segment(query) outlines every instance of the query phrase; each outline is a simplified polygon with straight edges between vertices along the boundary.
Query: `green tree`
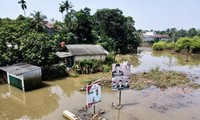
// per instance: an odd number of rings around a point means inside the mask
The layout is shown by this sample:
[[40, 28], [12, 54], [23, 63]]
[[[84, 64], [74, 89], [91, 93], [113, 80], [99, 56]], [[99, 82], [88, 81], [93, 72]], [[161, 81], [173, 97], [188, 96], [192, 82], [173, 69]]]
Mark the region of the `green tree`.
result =
[[177, 39], [179, 40], [177, 42], [179, 50], [182, 50], [187, 49], [187, 52], [190, 52], [191, 46], [191, 42], [192, 40], [190, 38], [186, 37], [184, 38]]
[[137, 46], [139, 46], [134, 44], [137, 43], [141, 40], [136, 40], [140, 37], [137, 37], [138, 34], [135, 34], [136, 31], [134, 27], [134, 22], [132, 18], [130, 17], [126, 17], [124, 16], [122, 11], [118, 9], [100, 9], [102, 10], [97, 10], [97, 11], [94, 15], [94, 28], [97, 33], [98, 36], [103, 36], [105, 35], [115, 41], [116, 45], [113, 49], [115, 52], [126, 53], [130, 52], [129, 49], [130, 47], [133, 52], [137, 52], [132, 50], [137, 50]]
[[36, 31], [32, 31], [32, 32], [27, 34], [27, 36], [21, 38], [20, 52], [21, 52], [23, 57], [23, 61], [28, 63], [40, 66], [51, 65], [57, 63], [58, 63], [58, 59], [56, 55], [57, 48], [55, 40], [50, 40], [50, 39], [46, 33], [40, 33]]
[[[57, 38], [59, 41], [63, 41], [69, 43], [67, 42], [72, 43], [78, 43], [74, 41], [71, 40], [75, 40], [76, 36], [75, 37], [75, 32], [74, 32], [76, 28], [77, 24], [75, 14], [76, 12], [72, 9], [68, 12], [69, 13], [65, 15], [64, 22], [56, 22], [55, 26], [57, 26], [58, 30], [57, 28], [58, 35], [57, 33]], [[74, 36], [74, 38], [71, 37]], [[69, 37], [70, 39], [70, 40], [68, 39]]]
[[200, 30], [197, 30], [197, 36], [199, 36], [200, 38]]
[[170, 28], [172, 29], [167, 29], [166, 31], [169, 36], [169, 40], [173, 42], [176, 42], [178, 38], [177, 33], [177, 29], [175, 28]]
[[65, 67], [66, 66], [62, 66], [58, 65], [60, 59], [56, 56], [56, 54], [58, 47], [57, 40], [55, 39], [57, 34], [53, 34], [52, 36], [49, 36], [46, 32], [42, 31], [38, 31], [33, 25], [34, 20], [31, 18], [20, 15], [21, 16], [18, 16], [16, 20], [12, 20], [8, 18], [4, 19], [0, 19], [0, 66], [4, 66], [11, 65], [17, 63], [24, 62], [42, 67], [43, 76], [45, 79], [48, 78], [53, 78], [57, 76], [57, 77], [66, 76]]
[[63, 13], [65, 10], [64, 6], [61, 4], [60, 3], [59, 12], [61, 12], [62, 16], [62, 20], [64, 20], [63, 15]]
[[200, 37], [199, 36], [195, 36], [192, 38], [191, 45], [192, 53], [200, 53]]
[[100, 36], [99, 41], [98, 39], [97, 44], [99, 44], [103, 47], [108, 51], [111, 52], [116, 52], [112, 49], [116, 47], [116, 42], [112, 39], [105, 35], [101, 35], [103, 36]]
[[161, 51], [165, 49], [165, 46], [168, 44], [164, 41], [160, 41], [158, 42], [153, 44], [153, 50], [157, 50]]
[[76, 12], [72, 9], [68, 12], [69, 13], [65, 15], [64, 24], [62, 24], [62, 27], [64, 31], [68, 33], [69, 32], [73, 31], [76, 27], [77, 26], [77, 22], [75, 21], [77, 21], [75, 16]]
[[73, 6], [73, 4], [67, 0], [64, 2], [63, 0], [62, 3], [58, 4], [60, 5], [60, 8], [59, 9], [63, 11], [61, 13], [65, 11], [66, 11], [66, 14], [68, 14], [68, 12]]
[[81, 44], [94, 44], [95, 42], [94, 38], [93, 40], [92, 31], [92, 22], [90, 13], [90, 9], [88, 8], [84, 8], [84, 9], [77, 12], [76, 12], [75, 16], [77, 21], [76, 22], [77, 25], [75, 29], [75, 33], [77, 38], [78, 43]]
[[28, 18], [20, 18], [20, 15], [17, 20], [12, 20], [7, 18], [5, 19], [1, 19], [0, 22], [1, 23], [0, 28], [0, 48], [1, 53], [0, 62], [0, 66], [4, 65], [13, 64], [19, 62], [23, 61], [21, 60], [23, 59], [19, 50], [19, 47], [21, 43], [20, 39], [21, 37], [26, 35], [26, 34], [30, 28], [30, 19]]
[[27, 9], [26, 2], [25, 0], [22, 0], [18, 1], [18, 4], [21, 4], [21, 7], [24, 12], [24, 16], [26, 16], [25, 9]]
[[42, 31], [45, 29], [43, 29], [46, 22], [45, 20], [47, 19], [47, 16], [42, 14], [42, 12], [40, 11], [34, 11], [34, 13], [31, 13], [30, 16], [32, 16], [33, 20], [33, 25], [38, 31]]
[[188, 30], [188, 37], [193, 37], [197, 35], [197, 32], [195, 28], [192, 28]]
[[187, 31], [183, 29], [182, 29], [178, 31], [177, 32], [177, 36], [178, 38], [182, 37], [186, 37], [187, 35]]

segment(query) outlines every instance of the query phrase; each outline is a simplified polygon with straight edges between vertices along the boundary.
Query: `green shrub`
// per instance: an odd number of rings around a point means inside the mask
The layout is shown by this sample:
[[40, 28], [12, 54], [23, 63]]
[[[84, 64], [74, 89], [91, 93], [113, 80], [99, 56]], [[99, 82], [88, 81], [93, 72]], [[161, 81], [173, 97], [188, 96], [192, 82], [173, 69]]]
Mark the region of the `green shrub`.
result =
[[200, 37], [196, 36], [195, 35], [192, 39], [190, 46], [192, 50], [192, 53], [200, 53]]
[[185, 38], [179, 38], [177, 42], [178, 48], [178, 50], [182, 51], [180, 50], [186, 50], [184, 49], [188, 50], [189, 53], [191, 47], [192, 39], [187, 37], [183, 37]]
[[111, 66], [107, 65], [103, 65], [102, 67], [102, 71], [105, 72], [109, 72], [111, 70]]
[[165, 49], [167, 45], [167, 43], [163, 41], [159, 41], [158, 43], [154, 43], [153, 46], [153, 50], [157, 50], [161, 51]]
[[165, 49], [172, 50], [174, 50], [177, 46], [177, 44], [173, 42], [170, 42], [166, 44]]
[[92, 59], [93, 60], [83, 60], [76, 63], [72, 68], [75, 72], [76, 70], [76, 73], [83, 74], [95, 73], [101, 71], [101, 67], [100, 67], [103, 63], [100, 61]]
[[80, 61], [74, 64], [74, 66], [72, 66], [72, 70], [79, 74], [87, 74], [99, 72], [109, 72], [111, 69], [111, 65], [116, 62], [115, 60], [115, 56], [116, 56], [115, 52], [112, 52], [106, 56], [105, 62], [100, 61], [92, 59], [93, 60], [86, 60]]
[[115, 59], [116, 53], [115, 52], [111, 52], [106, 56], [105, 63], [105, 64], [110, 65], [111, 65], [116, 62]]

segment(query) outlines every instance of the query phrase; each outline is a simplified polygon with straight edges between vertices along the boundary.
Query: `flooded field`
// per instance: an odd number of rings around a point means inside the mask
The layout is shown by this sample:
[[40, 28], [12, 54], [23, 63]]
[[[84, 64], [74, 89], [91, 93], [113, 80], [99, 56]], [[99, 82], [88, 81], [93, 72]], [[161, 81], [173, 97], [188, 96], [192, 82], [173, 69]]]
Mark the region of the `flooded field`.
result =
[[[105, 110], [106, 112], [102, 117], [111, 120], [179, 120], [199, 120], [200, 118], [199, 110], [200, 106], [200, 89], [197, 89], [178, 87], [169, 88], [164, 90], [156, 88], [155, 86], [150, 86], [152, 87], [139, 91], [130, 90], [122, 91], [122, 102], [123, 106], [121, 110], [112, 109], [112, 103], [118, 103], [118, 91], [111, 91], [111, 89], [106, 87], [102, 87], [102, 102], [96, 105], [96, 111]], [[79, 90], [83, 85], [83, 81], [92, 77], [101, 77], [110, 73], [98, 73], [96, 74], [86, 75], [82, 75], [77, 78], [64, 78], [59, 80], [49, 81], [44, 81], [44, 87], [39, 89], [28, 92], [24, 92], [12, 86], [6, 84], [0, 85], [0, 120], [15, 120], [13, 119], [32, 120], [38, 119], [45, 120], [66, 120], [62, 115], [63, 110], [68, 110], [74, 113], [78, 113], [78, 109], [82, 108], [86, 103], [86, 92], [80, 92]], [[142, 72], [147, 71], [153, 68], [158, 67], [162, 70], [173, 70], [182, 72], [187, 73], [190, 78], [193, 82], [200, 83], [200, 55], [191, 55], [187, 58], [186, 55], [177, 54], [173, 54], [169, 52], [158, 52], [146, 51], [139, 54], [128, 55], [122, 56], [118, 56], [121, 61], [130, 61], [133, 65], [132, 69], [132, 73]], [[92, 108], [88, 110], [88, 113], [94, 113]], [[185, 60], [188, 59], [188, 62]]]

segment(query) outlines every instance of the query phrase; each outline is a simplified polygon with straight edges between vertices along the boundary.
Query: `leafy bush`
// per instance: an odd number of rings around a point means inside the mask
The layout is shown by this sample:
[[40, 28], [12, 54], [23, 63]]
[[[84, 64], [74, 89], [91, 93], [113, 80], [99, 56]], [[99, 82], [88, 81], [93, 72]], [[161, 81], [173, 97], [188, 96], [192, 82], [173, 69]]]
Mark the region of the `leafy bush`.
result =
[[109, 52], [111, 53], [106, 56], [105, 64], [110, 65], [111, 65], [116, 62], [115, 59], [116, 53], [114, 52]]
[[74, 65], [72, 68], [73, 70], [74, 71], [79, 74], [86, 74], [100, 72], [109, 72], [111, 70], [111, 66], [114, 62], [115, 64], [115, 54], [116, 53], [112, 52], [111, 53], [107, 55], [105, 62], [100, 61], [92, 59], [93, 60], [83, 60], [76, 63]]
[[166, 44], [165, 49], [172, 50], [174, 50], [177, 46], [177, 44], [173, 42], [170, 42]]
[[183, 38], [178, 39], [177, 44], [178, 44], [178, 48], [182, 50], [184, 49], [188, 49], [189, 50], [191, 45], [191, 41], [192, 42], [190, 38], [185, 37]]
[[154, 43], [153, 46], [153, 50], [157, 50], [161, 51], [165, 49], [167, 45], [167, 43], [163, 41], [159, 41], [158, 43]]
[[102, 64], [102, 62], [97, 60], [91, 59], [93, 60], [85, 60], [77, 62], [72, 68], [73, 70], [80, 74], [84, 74], [87, 73], [85, 74], [93, 73], [101, 71], [101, 67], [100, 67]]
[[111, 66], [107, 65], [103, 65], [102, 68], [103, 73], [104, 72], [108, 72], [112, 69]]
[[190, 46], [192, 50], [192, 53], [200, 53], [200, 37], [196, 36], [195, 35], [192, 39]]

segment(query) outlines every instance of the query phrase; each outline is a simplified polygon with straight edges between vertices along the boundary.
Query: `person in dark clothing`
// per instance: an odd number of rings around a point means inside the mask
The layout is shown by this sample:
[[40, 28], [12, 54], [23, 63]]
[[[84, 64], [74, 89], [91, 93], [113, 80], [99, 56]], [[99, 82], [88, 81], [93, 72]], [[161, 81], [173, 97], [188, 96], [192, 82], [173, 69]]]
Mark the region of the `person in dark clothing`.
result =
[[124, 86], [125, 88], [129, 88], [130, 85], [129, 85], [128, 81], [126, 81]]
[[117, 88], [119, 89], [123, 89], [124, 87], [123, 82], [122, 84], [122, 80], [119, 80], [119, 82]]
[[123, 76], [123, 72], [121, 71], [120, 70], [120, 64], [116, 64], [115, 67], [115, 71], [112, 72], [112, 77], [119, 76]]

